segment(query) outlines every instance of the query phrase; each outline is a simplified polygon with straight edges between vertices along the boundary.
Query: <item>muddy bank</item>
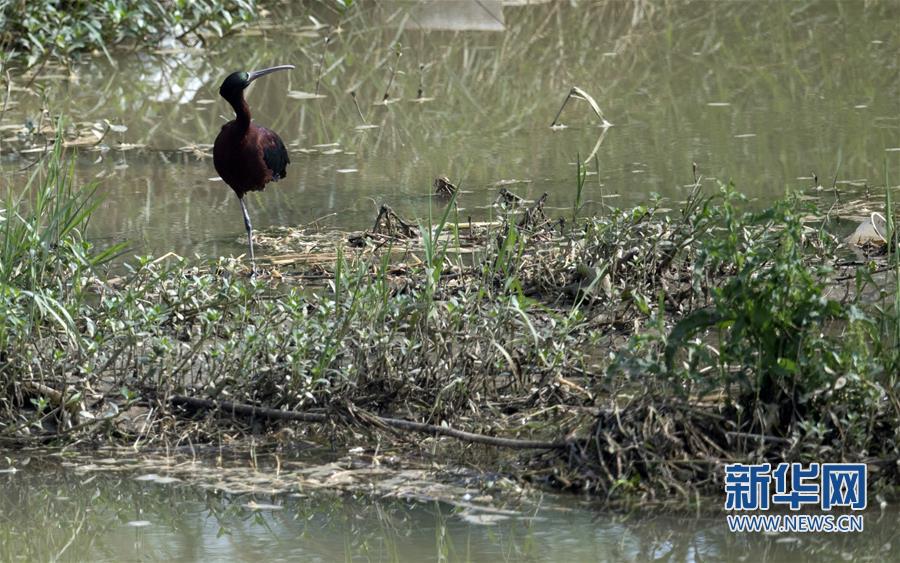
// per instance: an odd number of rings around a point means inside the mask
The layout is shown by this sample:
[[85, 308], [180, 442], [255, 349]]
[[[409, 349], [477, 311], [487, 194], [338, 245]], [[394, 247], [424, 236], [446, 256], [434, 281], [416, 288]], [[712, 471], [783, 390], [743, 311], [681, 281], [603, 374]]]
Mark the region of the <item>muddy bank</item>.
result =
[[[881, 209], [891, 218], [891, 197], [816, 207], [795, 197], [758, 211], [744, 211], [738, 194], [726, 185], [716, 194], [703, 193], [699, 180], [689, 199], [671, 210], [658, 201], [631, 209], [604, 208], [601, 214], [582, 218], [577, 201], [569, 215], [547, 216], [541, 198], [528, 202], [507, 191], [497, 195], [496, 221], [477, 223], [460, 218], [452, 192], [432, 224], [403, 219], [385, 208], [371, 230], [360, 233], [285, 231], [259, 236], [259, 245], [270, 250], [260, 275], [251, 278], [245, 261], [229, 259], [206, 262], [169, 255], [143, 258], [115, 272], [107, 267], [119, 248], [96, 249], [80, 235], [96, 199], [72, 186], [60, 143], [35, 178], [28, 212], [4, 215], [0, 303], [0, 439], [6, 446], [127, 444], [138, 449], [180, 444], [311, 441], [374, 451], [385, 445], [473, 460], [480, 468], [566, 489], [586, 490], [614, 500], [690, 502], [697, 493], [719, 493], [723, 463], [740, 460], [863, 461], [870, 465], [870, 485], [883, 491], [896, 485], [900, 407], [896, 394], [900, 332], [898, 271], [892, 245], [850, 246], [836, 218]], [[893, 222], [885, 220], [883, 239], [894, 240]]]

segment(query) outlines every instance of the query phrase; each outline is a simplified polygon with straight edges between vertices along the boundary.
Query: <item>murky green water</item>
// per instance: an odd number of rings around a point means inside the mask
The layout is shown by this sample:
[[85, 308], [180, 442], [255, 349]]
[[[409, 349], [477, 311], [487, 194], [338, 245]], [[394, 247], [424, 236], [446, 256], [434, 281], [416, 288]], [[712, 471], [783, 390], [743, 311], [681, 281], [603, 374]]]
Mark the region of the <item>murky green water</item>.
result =
[[[692, 161], [709, 178], [734, 179], [745, 194], [766, 199], [812, 183], [812, 172], [828, 187], [837, 170], [837, 180], [882, 185], [885, 160], [896, 169], [900, 155], [900, 73], [898, 69], [898, 2], [621, 2], [503, 6], [496, 1], [439, 3], [431, 12], [406, 2], [368, 3], [345, 18], [324, 7], [280, 7], [262, 27], [211, 45], [210, 50], [174, 48], [157, 52], [117, 53], [114, 66], [100, 54], [68, 70], [55, 70], [36, 80], [28, 93], [13, 89], [13, 105], [3, 117], [3, 125], [39, 120], [41, 105], [85, 121], [106, 120], [129, 127], [124, 133], [110, 133], [102, 144], [139, 143], [149, 147], [142, 151], [83, 151], [77, 170], [80, 179], [98, 178], [107, 199], [93, 223], [92, 235], [107, 240], [130, 240], [139, 251], [217, 254], [241, 253], [243, 228], [236, 199], [216, 177], [211, 160], [176, 150], [184, 146], [210, 144], [231, 111], [216, 93], [221, 80], [230, 71], [294, 62], [298, 69], [259, 80], [247, 95], [257, 121], [276, 129], [290, 146], [292, 163], [286, 180], [249, 199], [257, 228], [315, 222], [347, 228], [367, 228], [382, 201], [409, 216], [427, 216], [433, 178], [446, 175], [469, 191], [460, 200], [464, 215], [486, 217], [500, 181], [520, 180], [509, 188], [532, 198], [549, 191], [549, 206], [569, 208], [574, 198], [574, 160], [592, 153], [603, 133], [584, 101], [569, 107], [561, 118], [569, 129], [548, 128], [570, 86], [580, 86], [596, 99], [612, 126], [596, 150], [601, 174], [589, 181], [587, 199], [627, 205], [645, 200], [652, 191], [679, 201], [692, 177]], [[322, 60], [321, 99], [298, 99], [289, 92], [314, 92]], [[402, 101], [379, 107], [394, 67], [398, 70], [388, 94]], [[349, 92], [355, 92], [367, 122], [380, 127], [365, 130]], [[6, 155], [2, 166], [7, 173], [29, 162]], [[25, 173], [5, 175], [7, 185], [22, 186]], [[415, 103], [420, 86], [429, 102]]]
[[[75, 172], [82, 181], [97, 180], [106, 199], [92, 222], [90, 236], [102, 241], [130, 240], [137, 252], [219, 255], [243, 253], [243, 228], [236, 199], [225, 185], [216, 181], [208, 146], [231, 113], [216, 91], [230, 71], [292, 62], [298, 69], [259, 80], [247, 95], [257, 121], [278, 131], [292, 150], [287, 179], [249, 198], [257, 228], [311, 223], [357, 229], [369, 227], [381, 202], [410, 217], [428, 215], [433, 178], [443, 175], [462, 185], [462, 214], [486, 218], [500, 183], [528, 198], [549, 192], [549, 206], [567, 210], [574, 199], [575, 158], [596, 153], [600, 173], [589, 178], [587, 199], [625, 206], [646, 200], [653, 191], [677, 202], [687, 193], [694, 161], [712, 189], [716, 179], [734, 178], [743, 193], [765, 200], [811, 184], [815, 172], [823, 183], [884, 185], [882, 169], [900, 166], [899, 2], [566, 2], [502, 7], [498, 1], [443, 2], [439, 18], [407, 2], [368, 3], [345, 19], [322, 7], [281, 6], [266, 25], [202, 49], [166, 48], [157, 52], [115, 53], [114, 65], [99, 54], [67, 70], [53, 69], [24, 91], [25, 79], [15, 77], [11, 103], [0, 126], [41, 122], [41, 106], [80, 121], [108, 120], [128, 128], [81, 152]], [[791, 537], [729, 534], [722, 517], [614, 516], [569, 497], [540, 497], [500, 503], [511, 513], [488, 524], [450, 502], [312, 493], [299, 489], [269, 497], [176, 483], [136, 481], [137, 473], [82, 472], [51, 464], [0, 475], [0, 559], [5, 560], [280, 560], [463, 560], [484, 561], [753, 560], [786, 561], [847, 556], [884, 560], [897, 550], [898, 513], [869, 513], [864, 534]], [[570, 106], [562, 116], [566, 130], [548, 127], [572, 85], [591, 93], [614, 126], [604, 132], [584, 102]], [[4, 139], [1, 160], [3, 189], [22, 190], [33, 155], [12, 155]], [[304, 99], [300, 92], [314, 92], [322, 60], [321, 99]], [[380, 106], [393, 68], [398, 70], [388, 94], [397, 102]], [[146, 149], [118, 151], [116, 143], [144, 144]], [[250, 502], [278, 505], [278, 510], [247, 508]], [[368, 129], [349, 94], [355, 92]], [[420, 86], [430, 101], [416, 101]]]
[[[229, 482], [217, 487], [183, 480], [187, 465], [197, 475], [224, 471], [214, 461], [183, 461], [154, 469], [158, 474], [119, 468], [110, 460], [96, 459], [97, 464], [63, 463], [46, 458], [34, 459], [27, 465], [17, 458], [18, 471], [0, 473], [0, 559], [7, 561], [441, 561], [724, 561], [889, 560], [896, 555], [900, 517], [895, 510], [867, 512], [863, 534], [786, 534], [778, 536], [728, 533], [724, 516], [663, 515], [642, 512], [628, 516], [604, 513], [575, 497], [495, 492], [488, 502], [479, 497], [479, 485], [456, 483], [457, 493], [444, 488], [444, 500], [432, 500], [413, 487], [405, 498], [384, 498], [381, 493], [355, 494], [313, 490], [292, 475], [273, 476], [273, 468], [252, 472], [244, 461], [241, 469], [231, 469]], [[284, 492], [273, 494], [234, 491], [238, 482], [263, 489], [272, 481]], [[322, 475], [325, 480], [339, 477], [335, 472]], [[311, 462], [295, 460], [295, 468]], [[492, 508], [475, 510], [474, 505]]]

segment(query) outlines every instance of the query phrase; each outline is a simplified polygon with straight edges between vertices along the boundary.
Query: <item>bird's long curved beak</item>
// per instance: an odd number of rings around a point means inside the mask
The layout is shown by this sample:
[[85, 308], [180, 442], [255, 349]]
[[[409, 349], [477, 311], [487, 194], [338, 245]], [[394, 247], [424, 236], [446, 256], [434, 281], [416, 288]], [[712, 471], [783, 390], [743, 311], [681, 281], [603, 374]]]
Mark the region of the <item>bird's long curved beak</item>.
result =
[[293, 65], [280, 65], [264, 69], [250, 72], [248, 79], [248, 83], [253, 81], [258, 78], [276, 71], [293, 69], [296, 67]]

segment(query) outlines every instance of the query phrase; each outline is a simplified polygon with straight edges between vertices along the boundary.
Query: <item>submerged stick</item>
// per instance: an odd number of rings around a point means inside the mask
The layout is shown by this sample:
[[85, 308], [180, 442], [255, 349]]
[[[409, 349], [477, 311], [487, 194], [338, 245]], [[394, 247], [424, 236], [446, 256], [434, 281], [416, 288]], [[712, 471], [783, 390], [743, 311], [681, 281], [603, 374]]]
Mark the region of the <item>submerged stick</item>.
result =
[[424, 95], [424, 75], [425, 65], [420, 63], [419, 68], [419, 84], [416, 99], [422, 99]]
[[[392, 428], [438, 436], [447, 436], [463, 441], [516, 449], [562, 449], [569, 446], [569, 442], [547, 442], [496, 437], [459, 430], [453, 428], [393, 418], [367, 415], [372, 421]], [[334, 419], [324, 414], [281, 410], [225, 401], [218, 401], [175, 395], [170, 398], [171, 404], [197, 409], [216, 411], [227, 414], [272, 419], [316, 423], [324, 423]]]
[[355, 91], [351, 91], [350, 94], [354, 102], [357, 111], [363, 123], [367, 125], [368, 123], [360, 108]]
[[324, 67], [325, 57], [328, 45], [332, 36], [328, 35], [325, 38], [322, 51], [320, 55], [318, 66], [318, 72], [315, 85], [315, 95], [318, 96], [319, 95], [320, 83], [324, 73]]
[[388, 83], [383, 96], [383, 102], [385, 102], [389, 99], [390, 95], [390, 90], [393, 84], [397, 71], [397, 66], [399, 63], [400, 58], [402, 54], [399, 44], [398, 44], [396, 52], [396, 61], [394, 66], [390, 68], [390, 75]]

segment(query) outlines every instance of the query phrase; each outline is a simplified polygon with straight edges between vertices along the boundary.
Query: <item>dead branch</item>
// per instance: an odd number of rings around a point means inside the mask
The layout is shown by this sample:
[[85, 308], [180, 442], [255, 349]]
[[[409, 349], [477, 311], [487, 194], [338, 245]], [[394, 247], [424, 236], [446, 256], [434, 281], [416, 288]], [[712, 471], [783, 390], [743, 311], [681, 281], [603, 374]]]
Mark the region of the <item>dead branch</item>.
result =
[[[369, 415], [372, 421], [390, 428], [439, 436], [448, 436], [462, 441], [516, 449], [563, 449], [569, 447], [569, 441], [548, 442], [497, 437], [463, 431], [453, 428], [393, 418]], [[170, 398], [172, 404], [197, 410], [208, 410], [243, 417], [258, 417], [275, 420], [282, 420], [315, 423], [324, 423], [335, 419], [325, 414], [281, 410], [225, 401], [216, 401], [177, 395]]]
[[372, 230], [373, 233], [383, 234], [395, 237], [408, 238], [413, 238], [417, 236], [418, 232], [415, 226], [405, 221], [394, 212], [392, 208], [386, 204], [382, 204]]

